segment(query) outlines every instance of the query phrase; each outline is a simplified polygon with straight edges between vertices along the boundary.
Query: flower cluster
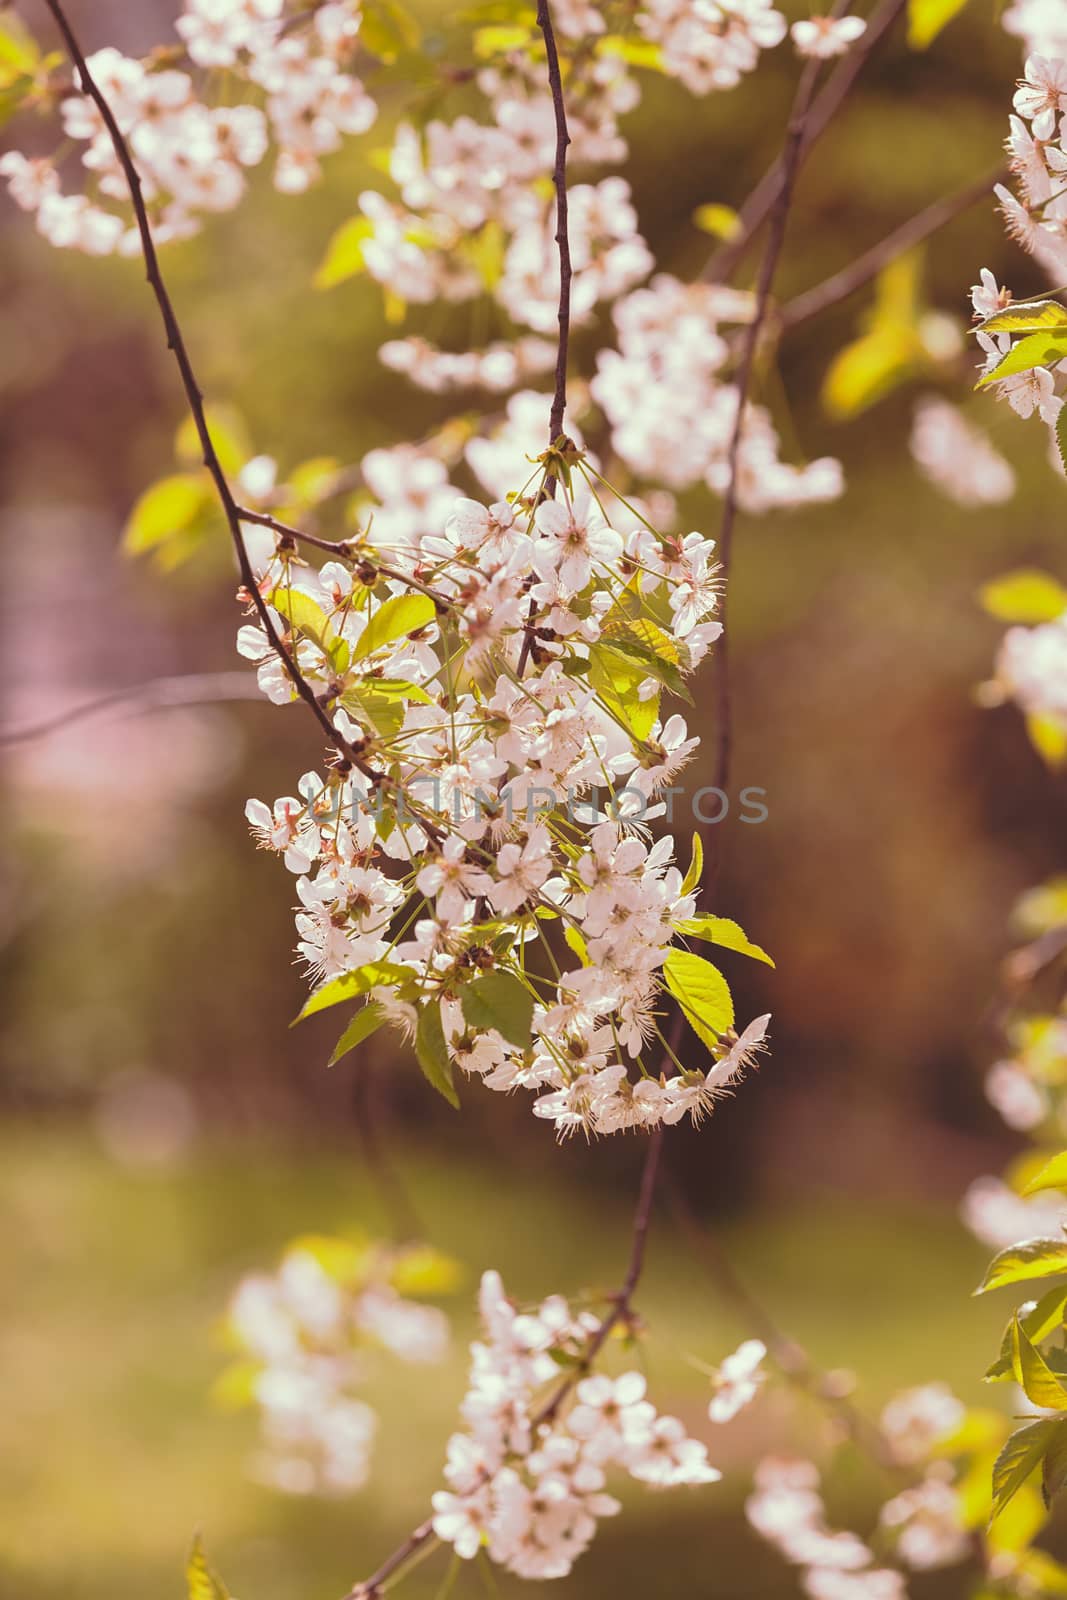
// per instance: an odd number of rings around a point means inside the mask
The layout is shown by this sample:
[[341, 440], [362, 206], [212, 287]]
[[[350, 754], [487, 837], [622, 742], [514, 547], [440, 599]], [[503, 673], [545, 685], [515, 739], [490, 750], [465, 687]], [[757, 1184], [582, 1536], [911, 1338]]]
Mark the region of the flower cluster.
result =
[[659, 1414], [646, 1396], [645, 1378], [634, 1370], [613, 1379], [598, 1372], [575, 1381], [565, 1376], [567, 1366], [584, 1365], [600, 1324], [593, 1314], [576, 1314], [561, 1296], [552, 1296], [531, 1312], [522, 1312], [506, 1297], [498, 1274], [490, 1271], [483, 1276], [480, 1297], [483, 1338], [471, 1346], [470, 1386], [460, 1409], [466, 1429], [450, 1438], [444, 1475], [449, 1487], [433, 1495], [433, 1530], [462, 1559], [472, 1559], [484, 1547], [492, 1561], [523, 1578], [547, 1579], [565, 1576], [594, 1538], [598, 1520], [619, 1511], [619, 1502], [606, 1492], [607, 1468], [619, 1468], [638, 1481], [660, 1488], [711, 1483], [721, 1475], [708, 1464], [706, 1449], [676, 1418]]
[[755, 1473], [754, 1491], [745, 1504], [751, 1526], [789, 1562], [803, 1569], [802, 1586], [810, 1600], [907, 1600], [903, 1575], [894, 1569], [876, 1566], [871, 1548], [853, 1532], [831, 1530], [827, 1525], [818, 1469], [813, 1462], [770, 1457], [760, 1463]]
[[911, 453], [921, 471], [940, 492], [960, 506], [970, 508], [1003, 503], [1012, 498], [1015, 491], [1015, 475], [1011, 466], [993, 446], [986, 435], [954, 404], [936, 395], [924, 395], [916, 403], [910, 442]]
[[[297, 875], [299, 949], [316, 984], [307, 1011], [368, 995], [365, 1030], [386, 1020], [413, 1034], [424, 1071], [449, 1094], [455, 1066], [495, 1090], [532, 1090], [535, 1112], [561, 1132], [609, 1132], [699, 1118], [737, 1081], [765, 1040], [766, 1016], [735, 1034], [729, 990], [717, 968], [676, 941], [709, 940], [766, 960], [731, 921], [695, 914], [699, 858], [684, 881], [668, 835], [652, 843], [646, 824], [665, 812], [675, 779], [697, 748], [682, 717], [660, 708], [664, 692], [686, 693], [684, 680], [720, 632], [713, 544], [699, 534], [665, 536], [604, 486], [577, 449], [546, 451], [525, 490], [488, 506], [451, 489], [440, 461], [406, 456], [401, 474], [408, 498], [388, 498], [336, 559], [315, 570], [266, 529], [254, 529], [261, 594], [306, 683], [326, 706], [352, 758], [301, 780], [297, 795], [247, 807], [254, 833]], [[240, 652], [257, 663], [260, 687], [276, 703], [294, 698], [294, 684], [258, 622], [240, 629]], [[713, 1057], [705, 1069], [655, 1043], [665, 986]], [[398, 476], [397, 452], [372, 452], [362, 474], [385, 490]], [[650, 1048], [678, 1069], [671, 1075], [644, 1062]]]
[[772, 6], [772, 0], [647, 0], [637, 19], [643, 34], [661, 49], [664, 70], [676, 77], [694, 94], [733, 88], [757, 66], [761, 51], [777, 46], [786, 35], [786, 18]]
[[[724, 376], [732, 355], [722, 325], [748, 323], [754, 314], [754, 296], [728, 287], [700, 283], [689, 285], [663, 273], [615, 304], [614, 312], [618, 349], [601, 351], [590, 392], [611, 423], [613, 450], [637, 475], [679, 490], [702, 482], [721, 495], [727, 488], [731, 470], [730, 451], [737, 409], [737, 387]], [[762, 512], [773, 508], [836, 499], [844, 489], [840, 463], [825, 457], [799, 469], [779, 460], [777, 435], [766, 409], [752, 402], [746, 405], [737, 466], [738, 503], [745, 511]]]
[[445, 1356], [449, 1327], [442, 1311], [409, 1297], [412, 1293], [451, 1286], [452, 1264], [422, 1249], [404, 1253], [353, 1240], [310, 1238], [293, 1242], [275, 1274], [246, 1276], [235, 1291], [228, 1311], [227, 1334], [240, 1359], [220, 1380], [219, 1395], [230, 1402], [253, 1402], [260, 1414], [264, 1449], [256, 1464], [257, 1473], [285, 1493], [344, 1494], [359, 1488], [367, 1479], [377, 1417], [358, 1393], [367, 1381], [372, 1353], [384, 1349], [407, 1363], [437, 1363]]
[[[140, 61], [107, 46], [88, 58], [89, 68], [106, 97], [136, 162], [157, 243], [185, 237], [196, 231], [202, 213], [232, 210], [246, 191], [245, 169], [257, 166], [274, 143], [274, 183], [283, 192], [300, 192], [319, 176], [320, 158], [338, 148], [343, 136], [366, 132], [376, 117], [376, 105], [351, 70], [362, 20], [359, 0], [330, 0], [302, 16], [299, 28], [283, 15], [282, 0], [190, 0], [175, 25], [184, 43], [189, 72], [170, 63], [183, 52], [166, 49]], [[98, 254], [139, 252], [139, 239], [129, 215], [126, 180], [99, 112], [86, 96], [65, 93], [60, 101], [63, 134], [81, 148], [85, 185], [75, 193], [63, 192], [58, 160], [28, 159], [15, 150], [0, 158], [0, 169], [17, 204], [36, 213], [38, 229], [52, 244]], [[250, 96], [247, 103], [212, 106], [207, 99], [210, 75], [220, 68]]]

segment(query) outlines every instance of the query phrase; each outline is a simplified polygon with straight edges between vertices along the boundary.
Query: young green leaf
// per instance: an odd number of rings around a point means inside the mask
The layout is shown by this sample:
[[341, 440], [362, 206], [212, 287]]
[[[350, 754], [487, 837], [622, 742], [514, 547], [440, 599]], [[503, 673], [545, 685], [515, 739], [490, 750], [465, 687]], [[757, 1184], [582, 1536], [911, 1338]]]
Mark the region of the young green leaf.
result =
[[1067, 589], [1049, 575], [1037, 569], [1018, 569], [989, 582], [979, 592], [982, 607], [991, 615], [1001, 620], [1013, 623], [1036, 624], [1056, 619], [1067, 609]]
[[673, 950], [664, 963], [663, 970], [667, 988], [679, 1003], [692, 1029], [711, 1049], [719, 1044], [721, 1035], [733, 1026], [734, 1008], [728, 984], [718, 969], [701, 957], [685, 951]]
[[459, 1110], [459, 1100], [454, 1086], [452, 1064], [444, 1033], [439, 1001], [435, 997], [421, 1007], [415, 1038], [416, 1055], [424, 1075], [428, 1081], [455, 1109]]
[[652, 674], [644, 663], [635, 662], [627, 656], [602, 643], [591, 647], [589, 654], [589, 682], [599, 697], [612, 713], [628, 728], [635, 738], [642, 741], [648, 738], [659, 714], [659, 692], [642, 699], [639, 690]]
[[155, 548], [186, 529], [211, 502], [211, 485], [202, 473], [168, 475], [151, 486], [137, 501], [126, 524], [123, 535], [123, 546], [130, 554], [141, 554]]
[[1008, 350], [995, 367], [980, 378], [974, 388], [981, 389], [1002, 379], [1038, 368], [1051, 366], [1067, 358], [1067, 327], [1054, 331], [1033, 333], [1019, 340]]
[[1023, 1193], [1028, 1196], [1051, 1189], [1067, 1190], [1067, 1151], [1062, 1151], [1052, 1158], [1024, 1188]]
[[700, 938], [751, 957], [774, 967], [774, 961], [763, 949], [750, 941], [739, 924], [730, 919], [708, 915], [683, 920], [673, 924], [677, 931], [688, 937]]
[[382, 960], [341, 974], [321, 986], [312, 993], [292, 1025], [334, 1005], [359, 997], [379, 985], [397, 986], [411, 979], [412, 974], [409, 968]]
[[193, 1540], [186, 1568], [186, 1576], [188, 1600], [230, 1600], [229, 1593], [219, 1577], [213, 1572], [208, 1563], [201, 1537], [198, 1533]]
[[992, 333], [1005, 331], [1018, 333], [1058, 327], [1067, 327], [1067, 310], [1056, 301], [1046, 299], [1013, 304], [987, 318], [975, 328], [975, 332]]
[[1046, 1509], [1050, 1507], [1052, 1501], [1067, 1483], [1067, 1418], [1060, 1418], [1054, 1425], [1054, 1432], [1045, 1454], [1042, 1467], [1042, 1495]]
[[1067, 1389], [1022, 1329], [1017, 1313], [1012, 1328], [1013, 1354], [1013, 1370], [1026, 1395], [1034, 1404], [1043, 1408], [1062, 1410], [1067, 1409]]
[[368, 217], [358, 216], [346, 221], [335, 231], [328, 243], [324, 257], [312, 280], [315, 289], [325, 290], [363, 272], [365, 268], [364, 245], [374, 235], [374, 226]]
[[462, 990], [460, 995], [464, 1017], [470, 1027], [496, 1030], [505, 1040], [521, 1049], [528, 1049], [531, 1039], [533, 1008], [533, 996], [513, 974], [497, 970], [484, 974]]
[[703, 871], [703, 849], [700, 833], [696, 832], [693, 836], [691, 861], [681, 886], [681, 895], [687, 895], [699, 886]]
[[981, 1294], [1002, 1286], [1037, 1278], [1046, 1277], [1067, 1273], [1067, 1237], [1028, 1240], [1002, 1250], [993, 1259], [982, 1282], [974, 1293]]
[[370, 1001], [355, 1014], [342, 1034], [331, 1056], [327, 1065], [331, 1067], [345, 1055], [379, 1029], [386, 1020], [386, 1011], [379, 1001]]
[[436, 608], [429, 596], [417, 592], [392, 597], [386, 600], [375, 613], [354, 647], [353, 659], [360, 660], [393, 641], [420, 630], [433, 621], [436, 615]]
[[997, 1458], [993, 1471], [993, 1501], [991, 1521], [999, 1515], [1038, 1466], [1052, 1440], [1057, 1424], [1048, 1420], [1041, 1420], [1023, 1427], [1009, 1437]]
[[590, 960], [585, 940], [579, 930], [568, 923], [564, 930], [564, 939], [568, 946], [577, 957], [582, 967], [590, 966]]
[[914, 50], [925, 50], [945, 27], [966, 6], [967, 0], [908, 0], [908, 30], [907, 35], [909, 47]]
[[[1056, 1329], [1062, 1326], [1067, 1305], [1067, 1286], [1058, 1286], [1048, 1291], [1020, 1317], [1020, 1326], [1028, 1339], [1037, 1345]], [[999, 1381], [1014, 1376], [1014, 1317], [1005, 1330], [999, 1356], [985, 1374], [985, 1381]]]
[[326, 614], [318, 604], [300, 590], [281, 585], [273, 590], [269, 597], [270, 603], [289, 624], [317, 645], [337, 672], [344, 672], [348, 665], [350, 652], [347, 641], [339, 638]]

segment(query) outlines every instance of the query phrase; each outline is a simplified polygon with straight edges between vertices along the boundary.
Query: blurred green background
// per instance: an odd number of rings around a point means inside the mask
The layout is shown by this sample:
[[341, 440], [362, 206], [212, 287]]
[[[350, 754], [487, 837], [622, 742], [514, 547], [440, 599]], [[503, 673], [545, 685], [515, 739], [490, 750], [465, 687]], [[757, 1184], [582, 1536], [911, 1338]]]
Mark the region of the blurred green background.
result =
[[[246, 796], [288, 793], [319, 752], [301, 712], [248, 704], [96, 720], [6, 751], [0, 1091], [0, 1359], [0, 1595], [9, 1600], [129, 1600], [180, 1595], [184, 1542], [198, 1524], [233, 1590], [247, 1600], [340, 1595], [424, 1513], [461, 1392], [472, 1289], [489, 1263], [525, 1298], [619, 1278], [640, 1151], [634, 1140], [558, 1148], [522, 1102], [467, 1089], [457, 1119], [380, 1036], [327, 1073], [333, 1021], [289, 1031], [304, 985], [290, 962], [292, 881], [253, 850], [241, 815]], [[1031, 751], [1015, 713], [974, 707], [999, 634], [974, 601], [978, 585], [1011, 565], [1062, 568], [1063, 487], [1046, 468], [1040, 431], [984, 399], [974, 409], [1020, 474], [1014, 502], [980, 513], [958, 511], [916, 476], [906, 453], [914, 384], [846, 425], [828, 420], [817, 398], [826, 367], [871, 302], [868, 290], [788, 338], [770, 399], [792, 456], [841, 455], [849, 490], [837, 506], [741, 523], [731, 600], [737, 704], [736, 787], [764, 786], [771, 816], [760, 828], [726, 824], [720, 905], [777, 957], [777, 971], [734, 962], [740, 1014], [774, 1010], [774, 1054], [701, 1134], [673, 1133], [668, 1158], [759, 1296], [824, 1365], [856, 1369], [870, 1407], [901, 1385], [941, 1376], [972, 1399], [1003, 1309], [968, 1300], [985, 1254], [954, 1218], [961, 1189], [1013, 1149], [980, 1093], [995, 1044], [986, 1016], [1013, 896], [1062, 861], [1062, 792]], [[166, 579], [118, 553], [122, 522], [144, 485], [168, 471], [182, 404], [138, 266], [59, 256], [6, 204], [0, 216], [0, 384], [4, 559], [0, 639], [9, 726], [161, 674], [233, 669], [233, 572], [221, 545]], [[383, 1366], [373, 1398], [382, 1418], [372, 1486], [349, 1502], [288, 1500], [246, 1476], [254, 1422], [212, 1407], [220, 1314], [240, 1272], [269, 1266], [294, 1233], [389, 1225], [365, 1159], [361, 1110], [372, 1074], [396, 1156], [434, 1243], [467, 1264], [452, 1362], [442, 1371]], [[308, 286], [329, 235], [378, 175], [368, 160], [400, 102], [386, 87], [382, 122], [362, 147], [330, 160], [325, 184], [301, 200], [277, 197], [262, 174], [245, 206], [166, 255], [166, 268], [207, 393], [240, 408], [259, 448], [287, 467], [315, 453], [356, 460], [372, 446], [420, 435], [448, 412], [377, 365], [382, 295], [365, 280], [319, 295]], [[982, 0], [925, 55], [908, 54], [898, 27], [803, 172], [780, 287], [786, 297], [833, 271], [925, 204], [996, 166], [1019, 57]], [[710, 1441], [728, 1482], [707, 1491], [631, 1495], [560, 1596], [791, 1596], [795, 1578], [744, 1527], [744, 1467], [762, 1450], [826, 1445], [825, 1425], [802, 1402], [771, 1398]], [[692, 276], [711, 244], [689, 221], [701, 202], [739, 203], [779, 146], [797, 66], [782, 48], [739, 91], [700, 102], [655, 79], [627, 125], [636, 208], [662, 267]], [[686, 1358], [717, 1362], [744, 1332], [662, 1217], [639, 1300], [653, 1326], [646, 1356], [660, 1402], [706, 1436], [707, 1385]], [[966, 320], [965, 290], [985, 264], [1022, 295], [1041, 286], [986, 204], [956, 221], [925, 253], [928, 302]], [[71, 4], [88, 42], [138, 50], [165, 36], [171, 7]], [[864, 1529], [888, 1487], [846, 1451], [834, 1480], [832, 1508]], [[415, 316], [411, 327], [454, 344], [501, 334], [481, 307]], [[716, 505], [692, 496], [686, 524], [715, 532]], [[945, 1573], [912, 1588], [952, 1600], [963, 1580]], [[435, 1595], [440, 1568], [411, 1579], [413, 1596]], [[588, 374], [594, 333], [578, 339], [576, 361]], [[946, 386], [955, 399], [969, 387], [964, 363]]]

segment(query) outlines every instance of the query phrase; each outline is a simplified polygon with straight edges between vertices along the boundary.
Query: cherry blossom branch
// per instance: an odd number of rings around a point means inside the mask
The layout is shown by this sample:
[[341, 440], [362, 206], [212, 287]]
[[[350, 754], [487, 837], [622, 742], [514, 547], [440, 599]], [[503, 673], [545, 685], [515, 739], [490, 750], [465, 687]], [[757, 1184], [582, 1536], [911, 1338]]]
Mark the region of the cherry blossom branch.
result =
[[[866, 31], [840, 63], [813, 104], [800, 141], [797, 164], [803, 161], [847, 98], [867, 60], [906, 7], [907, 0], [882, 0], [869, 17]], [[739, 211], [737, 235], [712, 255], [702, 275], [702, 281], [721, 282], [728, 280], [745, 257], [758, 231], [774, 210], [786, 181], [784, 149], [753, 190]], [[831, 15], [840, 16], [850, 8], [839, 0]]]
[[842, 301], [877, 277], [890, 262], [930, 237], [953, 220], [990, 195], [993, 187], [1004, 179], [1007, 168], [1001, 168], [976, 180], [961, 190], [935, 201], [900, 226], [846, 267], [786, 303], [777, 314], [776, 322], [780, 330], [788, 330]]
[[[552, 1422], [569, 1394], [589, 1369], [614, 1329], [632, 1319], [632, 1303], [642, 1274], [663, 1144], [663, 1130], [660, 1126], [650, 1135], [633, 1222], [629, 1262], [622, 1286], [612, 1300], [611, 1307], [592, 1334], [581, 1361], [563, 1378], [558, 1389], [530, 1420], [532, 1431]], [[380, 1600], [385, 1584], [436, 1541], [431, 1516], [419, 1524], [370, 1577], [349, 1590], [343, 1600]]]
[[147, 279], [156, 299], [169, 347], [174, 356], [202, 452], [204, 466], [211, 477], [229, 529], [243, 585], [253, 605], [270, 646], [283, 665], [299, 698], [306, 704], [345, 765], [354, 766], [374, 783], [391, 782], [366, 762], [337, 729], [277, 631], [251, 565], [241, 526], [241, 515], [215, 447], [206, 414], [203, 397], [159, 263], [137, 168], [109, 103], [93, 77], [60, 0], [42, 0], [54, 20], [76, 70], [82, 92], [93, 102], [104, 124], [126, 180], [138, 230]]
[[[346, 560], [358, 559], [359, 553], [351, 540], [330, 541], [279, 520], [272, 515], [238, 505], [239, 520], [266, 527], [291, 544], [302, 543]], [[417, 578], [381, 561], [376, 553], [366, 559], [366, 566], [373, 569], [374, 574], [391, 579], [423, 594], [432, 600], [439, 610], [458, 609], [457, 603]]]
[[45, 738], [110, 711], [125, 709], [134, 714], [151, 710], [250, 700], [262, 703], [262, 694], [248, 672], [224, 672], [211, 674], [191, 674], [161, 677], [144, 683], [120, 687], [103, 693], [68, 710], [54, 713], [37, 721], [0, 729], [0, 749]]

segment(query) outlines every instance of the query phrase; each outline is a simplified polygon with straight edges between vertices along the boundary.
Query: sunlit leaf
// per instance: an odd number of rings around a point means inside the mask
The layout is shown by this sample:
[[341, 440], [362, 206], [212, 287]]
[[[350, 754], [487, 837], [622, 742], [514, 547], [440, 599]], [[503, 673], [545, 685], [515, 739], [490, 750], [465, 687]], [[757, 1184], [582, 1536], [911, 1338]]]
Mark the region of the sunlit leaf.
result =
[[700, 938], [751, 957], [774, 967], [774, 961], [762, 948], [750, 941], [742, 928], [734, 920], [708, 915], [678, 921], [673, 925], [677, 931], [688, 937]]
[[123, 546], [130, 554], [142, 554], [154, 549], [189, 528], [205, 509], [214, 504], [211, 487], [204, 474], [176, 474], [162, 479], [150, 486], [135, 504], [124, 529]]
[[1067, 1389], [1022, 1329], [1017, 1313], [1012, 1323], [1013, 1369], [1027, 1396], [1034, 1404], [1042, 1408], [1061, 1410], [1067, 1408]]
[[1067, 1273], [1067, 1237], [1054, 1238], [1037, 1238], [1007, 1247], [994, 1257], [981, 1284], [975, 1293], [981, 1294], [999, 1287], [1032, 1279]]
[[1055, 1421], [1042, 1420], [1030, 1424], [1018, 1430], [1010, 1436], [997, 1458], [993, 1472], [993, 1498], [991, 1519], [996, 1518], [1039, 1465], [1058, 1425]]
[[692, 218], [694, 225], [703, 232], [721, 240], [730, 241], [738, 236], [741, 228], [739, 215], [734, 209], [726, 205], [717, 203], [709, 203], [699, 206], [694, 212]]
[[461, 991], [460, 998], [465, 1019], [472, 1028], [494, 1029], [508, 1042], [523, 1050], [530, 1046], [534, 998], [514, 974], [497, 970], [485, 973]]
[[1052, 716], [1046, 716], [1035, 713], [1028, 713], [1025, 718], [1027, 733], [1036, 750], [1049, 765], [1054, 768], [1061, 766], [1067, 758], [1067, 725]]
[[363, 272], [365, 268], [363, 246], [374, 234], [374, 225], [368, 217], [357, 216], [343, 223], [332, 235], [321, 263], [315, 273], [312, 282], [316, 289], [325, 290]]
[[564, 930], [564, 940], [576, 956], [583, 967], [590, 966], [590, 960], [586, 943], [580, 931], [569, 923]]
[[1049, 1189], [1067, 1189], [1067, 1150], [1056, 1155], [1042, 1167], [1035, 1177], [1026, 1184], [1023, 1190], [1023, 1195], [1030, 1195]]
[[321, 1011], [348, 1000], [357, 998], [379, 985], [395, 987], [411, 980], [412, 974], [409, 968], [386, 961], [378, 961], [341, 974], [325, 983], [311, 994], [294, 1022], [299, 1022]]
[[[1028, 1339], [1037, 1344], [1062, 1325], [1067, 1304], [1067, 1286], [1058, 1286], [1050, 1290], [1028, 1309], [1019, 1313], [1020, 1326]], [[999, 1358], [985, 1373], [986, 1381], [997, 1381], [1014, 1376], [1014, 1333], [1015, 1317], [1004, 1332]]]
[[452, 1257], [428, 1245], [417, 1245], [405, 1251], [394, 1263], [390, 1272], [390, 1283], [397, 1293], [409, 1297], [439, 1296], [454, 1293], [463, 1281], [464, 1273], [461, 1264]]
[[1067, 310], [1059, 302], [1052, 300], [1039, 300], [1011, 305], [987, 318], [975, 327], [975, 332], [992, 333], [1007, 331], [1017, 333], [1059, 327], [1067, 327]]
[[675, 997], [694, 1032], [711, 1049], [720, 1044], [720, 1038], [734, 1023], [734, 1009], [729, 986], [719, 970], [701, 957], [686, 951], [672, 950], [664, 963], [663, 972], [668, 991]]
[[925, 50], [945, 27], [960, 13], [968, 0], [908, 0], [908, 44], [914, 50]]
[[349, 1052], [379, 1029], [387, 1019], [385, 1008], [377, 1001], [370, 1001], [356, 1013], [342, 1034], [328, 1062], [328, 1066], [332, 1066]]
[[433, 601], [421, 592], [390, 597], [386, 600], [374, 614], [353, 648], [353, 660], [360, 660], [393, 641], [419, 631], [435, 619], [436, 609]]
[[1055, 1431], [1045, 1453], [1042, 1470], [1042, 1495], [1046, 1508], [1050, 1507], [1052, 1501], [1067, 1483], [1067, 1418], [1061, 1418], [1056, 1424]]
[[198, 1533], [194, 1538], [186, 1566], [186, 1575], [188, 1600], [230, 1600], [229, 1593], [222, 1581], [210, 1568], [200, 1535]]
[[430, 1083], [455, 1109], [459, 1110], [459, 1100], [454, 1086], [452, 1064], [444, 1033], [439, 1001], [435, 997], [421, 1007], [415, 1038], [416, 1055], [424, 1075]]
[[589, 653], [589, 682], [601, 700], [639, 741], [647, 739], [659, 715], [659, 691], [643, 698], [639, 691], [652, 675], [646, 666], [601, 643], [591, 647]]
[[[246, 423], [234, 406], [213, 403], [207, 406], [205, 413], [212, 444], [221, 467], [228, 476], [237, 474], [253, 455], [253, 447]], [[191, 467], [203, 465], [203, 450], [194, 419], [190, 416], [183, 421], [175, 434], [175, 455], [180, 464]]]
[[621, 60], [634, 67], [661, 72], [665, 71], [662, 48], [658, 44], [634, 36], [612, 35], [603, 35], [596, 41], [596, 53]]
[[696, 831], [693, 835], [691, 860], [681, 886], [681, 895], [686, 896], [699, 886], [703, 871], [703, 849], [701, 835]]
[[488, 60], [497, 55], [528, 48], [535, 39], [534, 29], [521, 23], [511, 24], [491, 24], [476, 29], [473, 38], [474, 50], [477, 57], [482, 60]]
[[979, 592], [982, 606], [990, 615], [1007, 622], [1033, 624], [1054, 620], [1067, 611], [1067, 590], [1056, 579], [1038, 569], [1018, 569], [989, 582]]
[[1057, 331], [1032, 333], [1017, 341], [1001, 358], [995, 367], [981, 376], [974, 387], [981, 389], [1005, 378], [1039, 368], [1049, 367], [1067, 358], [1067, 327]]
[[288, 623], [316, 645], [330, 661], [335, 671], [343, 673], [349, 664], [350, 649], [347, 641], [338, 637], [327, 615], [317, 603], [300, 590], [282, 585], [275, 588], [269, 596], [270, 603]]
[[0, 14], [0, 89], [12, 88], [18, 80], [26, 79], [31, 82], [33, 75], [41, 64], [41, 53], [36, 41], [24, 23], [10, 10], [4, 9]]

